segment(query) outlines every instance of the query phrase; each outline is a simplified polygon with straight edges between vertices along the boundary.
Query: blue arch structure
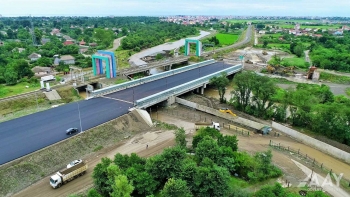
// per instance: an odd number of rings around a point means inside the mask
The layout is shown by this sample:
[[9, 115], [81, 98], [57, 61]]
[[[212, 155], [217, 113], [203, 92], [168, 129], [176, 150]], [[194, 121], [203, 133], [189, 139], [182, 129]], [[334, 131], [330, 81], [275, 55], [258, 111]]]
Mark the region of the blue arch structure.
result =
[[[107, 51], [98, 50], [96, 54], [92, 55], [92, 60], [93, 70], [94, 76], [106, 73], [106, 78], [115, 78], [117, 74], [116, 72], [117, 68], [117, 64], [115, 56], [113, 52]], [[106, 66], [106, 67], [104, 71], [103, 65], [103, 61], [104, 61]]]
[[195, 43], [196, 45], [196, 56], [200, 56], [201, 54], [202, 47], [202, 43], [198, 40], [189, 39], [185, 39], [185, 56], [188, 56], [190, 53], [190, 44]]

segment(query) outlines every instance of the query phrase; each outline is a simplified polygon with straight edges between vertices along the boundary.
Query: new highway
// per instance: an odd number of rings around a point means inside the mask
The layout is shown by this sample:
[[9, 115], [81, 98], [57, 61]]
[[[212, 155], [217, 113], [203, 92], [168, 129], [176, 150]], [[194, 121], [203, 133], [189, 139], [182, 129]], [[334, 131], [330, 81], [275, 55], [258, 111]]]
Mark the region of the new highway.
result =
[[71, 135], [66, 135], [65, 131], [71, 127], [76, 127], [80, 129], [80, 123], [79, 112], [80, 110], [81, 124], [84, 131], [88, 129], [99, 125], [127, 113], [129, 108], [134, 105], [130, 104], [134, 101], [162, 91], [182, 84], [227, 68], [230, 66], [221, 62], [216, 63], [158, 80], [147, 83], [131, 88], [110, 94], [103, 97], [71, 103], [51, 109], [26, 116], [5, 122], [0, 123], [0, 165], [38, 150], [67, 138], [71, 137]]

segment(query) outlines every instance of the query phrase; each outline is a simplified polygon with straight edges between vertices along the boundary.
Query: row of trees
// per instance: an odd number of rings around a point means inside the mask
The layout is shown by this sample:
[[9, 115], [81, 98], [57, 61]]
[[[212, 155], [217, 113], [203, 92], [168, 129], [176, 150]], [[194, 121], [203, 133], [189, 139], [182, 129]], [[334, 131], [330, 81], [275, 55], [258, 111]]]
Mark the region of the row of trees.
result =
[[235, 136], [224, 136], [214, 129], [210, 128], [202, 128], [193, 140], [192, 154], [187, 154], [186, 147], [185, 132], [182, 128], [175, 132], [177, 146], [172, 148], [165, 149], [162, 154], [147, 159], [141, 158], [134, 153], [129, 156], [125, 155], [117, 154], [113, 161], [107, 158], [103, 158], [101, 163], [97, 164], [93, 171], [94, 188], [89, 191], [88, 196], [153, 196], [158, 190], [162, 196], [171, 197], [185, 196], [183, 197], [198, 196], [206, 197], [213, 196], [249, 196], [249, 193], [231, 184], [231, 177], [235, 174], [242, 179], [253, 183], [273, 177], [277, 177], [281, 175], [281, 171], [277, 168], [271, 165], [271, 152], [258, 153], [253, 157], [245, 153], [237, 152], [237, 140]]
[[127, 37], [122, 40], [121, 47], [124, 49], [133, 49], [136, 51], [143, 49], [152, 47], [166, 42], [172, 40], [176, 40], [180, 39], [189, 35], [194, 35], [198, 33], [198, 31], [195, 27], [181, 25], [173, 23], [161, 22], [159, 23], [154, 23], [150, 25], [138, 23], [139, 24], [130, 24], [128, 27], [129, 32]]
[[273, 118], [278, 121], [289, 123], [295, 126], [303, 127], [344, 144], [350, 145], [350, 129], [349, 125], [350, 119], [350, 100], [342, 96], [334, 96], [329, 87], [325, 85], [298, 84], [295, 89], [286, 89], [288, 90], [279, 89], [271, 79], [267, 77], [258, 75], [251, 72], [244, 72], [236, 75], [234, 79], [235, 88], [232, 92], [232, 98], [230, 102], [236, 109], [255, 116], [267, 119]]

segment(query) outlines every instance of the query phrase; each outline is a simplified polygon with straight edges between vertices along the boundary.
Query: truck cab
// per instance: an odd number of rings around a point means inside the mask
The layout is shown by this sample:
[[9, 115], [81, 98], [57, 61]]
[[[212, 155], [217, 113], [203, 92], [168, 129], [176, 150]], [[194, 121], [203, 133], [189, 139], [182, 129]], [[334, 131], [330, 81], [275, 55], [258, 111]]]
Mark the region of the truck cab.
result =
[[219, 123], [213, 122], [212, 123], [212, 128], [216, 129], [216, 130], [220, 131], [220, 127]]
[[62, 185], [62, 181], [61, 177], [56, 174], [50, 177], [50, 185], [54, 188], [60, 187]]

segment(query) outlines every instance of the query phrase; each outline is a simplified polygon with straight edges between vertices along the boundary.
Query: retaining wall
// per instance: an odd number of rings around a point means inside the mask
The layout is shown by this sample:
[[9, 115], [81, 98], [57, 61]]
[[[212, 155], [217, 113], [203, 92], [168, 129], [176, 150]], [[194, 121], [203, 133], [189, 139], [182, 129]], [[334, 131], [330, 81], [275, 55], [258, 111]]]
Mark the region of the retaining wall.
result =
[[229, 120], [235, 123], [249, 127], [255, 129], [259, 130], [264, 127], [264, 125], [260, 123], [243, 118], [239, 117], [233, 117], [232, 115], [220, 112], [219, 110], [205, 106], [189, 101], [176, 97], [175, 99], [177, 103], [193, 108], [200, 111], [205, 112], [209, 114]]
[[350, 153], [348, 153], [335, 147], [306, 135], [287, 127], [278, 123], [274, 122], [272, 122], [272, 127], [302, 142], [303, 143], [313, 147], [319, 150], [335, 157], [348, 163], [350, 163]]

